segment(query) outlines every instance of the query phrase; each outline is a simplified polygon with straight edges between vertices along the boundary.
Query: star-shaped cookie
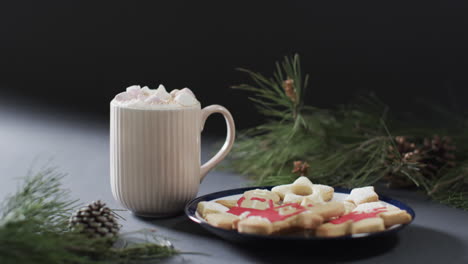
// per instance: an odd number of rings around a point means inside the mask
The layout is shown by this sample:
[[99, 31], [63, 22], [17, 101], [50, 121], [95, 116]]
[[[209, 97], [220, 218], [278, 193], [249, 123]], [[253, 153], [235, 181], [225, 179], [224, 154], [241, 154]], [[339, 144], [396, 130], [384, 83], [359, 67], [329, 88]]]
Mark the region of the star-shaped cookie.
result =
[[303, 207], [311, 204], [317, 204], [329, 201], [333, 198], [334, 189], [331, 187], [326, 185], [314, 184], [305, 176], [301, 176], [292, 183], [293, 184], [280, 185], [273, 188], [271, 191], [279, 195], [282, 200], [283, 198], [283, 203], [300, 203]]
[[351, 202], [352, 202], [356, 205], [362, 204], [364, 203], [375, 202], [379, 200], [379, 198], [376, 192], [375, 191], [373, 186], [365, 186], [367, 187], [356, 188], [352, 189], [349, 195], [348, 196], [345, 200]]

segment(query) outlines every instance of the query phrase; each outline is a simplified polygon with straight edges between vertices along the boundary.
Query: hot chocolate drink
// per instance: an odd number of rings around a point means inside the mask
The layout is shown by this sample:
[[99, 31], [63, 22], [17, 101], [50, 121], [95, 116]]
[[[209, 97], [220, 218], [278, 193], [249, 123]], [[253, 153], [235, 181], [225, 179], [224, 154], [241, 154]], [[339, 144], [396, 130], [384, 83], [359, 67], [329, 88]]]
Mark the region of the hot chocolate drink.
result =
[[[157, 90], [135, 85], [127, 88], [125, 92], [120, 93], [111, 101], [110, 152], [110, 160], [111, 184], [114, 197], [125, 207], [138, 215], [149, 216], [165, 216], [179, 213], [187, 202], [196, 196], [200, 182], [212, 168], [218, 164], [227, 154], [230, 150], [234, 141], [235, 129], [232, 117], [228, 110], [218, 105], [212, 105], [202, 109], [194, 94], [188, 88], [171, 90], [170, 94], [161, 84]], [[227, 126], [227, 132], [226, 142], [218, 153], [210, 160], [201, 166], [200, 159], [200, 136], [205, 121], [212, 113], [219, 113], [224, 116]]]

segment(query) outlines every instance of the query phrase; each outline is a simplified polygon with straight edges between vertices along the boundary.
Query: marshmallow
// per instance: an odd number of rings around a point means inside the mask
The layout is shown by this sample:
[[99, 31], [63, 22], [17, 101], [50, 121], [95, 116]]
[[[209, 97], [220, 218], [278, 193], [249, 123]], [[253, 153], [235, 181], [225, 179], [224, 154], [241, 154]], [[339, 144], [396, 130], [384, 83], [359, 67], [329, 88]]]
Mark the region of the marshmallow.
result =
[[197, 104], [199, 102], [194, 98], [196, 97], [192, 96], [191, 92], [181, 90], [181, 91], [178, 92], [174, 99], [175, 102], [183, 106], [192, 106]]
[[151, 89], [150, 90], [148, 86], [145, 86], [140, 89], [140, 94], [147, 96], [151, 95], [152, 91], [153, 92]]
[[170, 93], [171, 96], [174, 97], [175, 97], [180, 90], [178, 89], [173, 89]]
[[165, 88], [161, 83], [154, 93], [154, 96], [156, 96], [160, 98], [161, 100], [166, 102], [170, 100], [171, 98], [171, 96], [166, 90]]
[[152, 95], [150, 96], [146, 99], [144, 101], [145, 104], [151, 104], [149, 105], [156, 104], [163, 104], [167, 101], [162, 100], [159, 96], [155, 95]]
[[185, 92], [189, 94], [194, 98], [196, 98], [196, 96], [194, 94], [189, 88], [186, 87], [181, 90], [179, 91], [181, 92]]
[[112, 102], [115, 105], [127, 107], [144, 109], [163, 108], [174, 108], [195, 106], [199, 104], [195, 96], [191, 90], [187, 88], [184, 88], [180, 90], [175, 89], [168, 93], [163, 85], [159, 85], [158, 89], [151, 89], [147, 86], [141, 87], [138, 85], [132, 85], [127, 88], [125, 92], [117, 94]]
[[131, 85], [133, 86], [129, 86], [126, 90], [126, 92], [130, 94], [137, 95], [140, 91], [140, 86], [138, 85]]
[[152, 91], [146, 86], [142, 88], [141, 89], [138, 94], [137, 99], [141, 100], [139, 101], [144, 101], [151, 95]]
[[135, 98], [130, 94], [126, 92], [122, 92], [120, 93], [115, 96], [115, 100], [120, 102], [127, 101]]

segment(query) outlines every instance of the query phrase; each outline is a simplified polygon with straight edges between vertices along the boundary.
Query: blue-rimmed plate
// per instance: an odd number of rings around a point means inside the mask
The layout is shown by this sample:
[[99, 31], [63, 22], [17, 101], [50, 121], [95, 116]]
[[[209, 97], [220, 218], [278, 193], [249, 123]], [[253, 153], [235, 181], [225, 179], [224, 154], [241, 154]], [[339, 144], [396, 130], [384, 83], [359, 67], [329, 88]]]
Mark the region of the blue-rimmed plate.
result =
[[[384, 231], [372, 233], [357, 234], [346, 236], [336, 237], [330, 238], [318, 237], [304, 233], [297, 233], [285, 235], [259, 235], [239, 233], [235, 230], [227, 230], [215, 227], [207, 223], [197, 212], [197, 206], [199, 202], [206, 201], [214, 201], [222, 199], [228, 199], [230, 200], [239, 199], [245, 191], [256, 189], [264, 189], [271, 190], [272, 186], [260, 186], [258, 187], [251, 187], [234, 189], [217, 192], [201, 196], [192, 200], [186, 205], [185, 210], [186, 215], [194, 222], [200, 225], [207, 230], [227, 240], [238, 242], [253, 242], [255, 243], [263, 241], [286, 241], [290, 242], [294, 241], [298, 242], [313, 241], [346, 240], [359, 240], [363, 238], [380, 237], [394, 234], [402, 229], [409, 224], [397, 225], [391, 227]], [[408, 212], [412, 217], [413, 221], [415, 217], [415, 213], [413, 209], [407, 205], [399, 201], [379, 195], [380, 201], [397, 207]], [[349, 194], [350, 190], [336, 187], [333, 199], [335, 201], [342, 201]]]

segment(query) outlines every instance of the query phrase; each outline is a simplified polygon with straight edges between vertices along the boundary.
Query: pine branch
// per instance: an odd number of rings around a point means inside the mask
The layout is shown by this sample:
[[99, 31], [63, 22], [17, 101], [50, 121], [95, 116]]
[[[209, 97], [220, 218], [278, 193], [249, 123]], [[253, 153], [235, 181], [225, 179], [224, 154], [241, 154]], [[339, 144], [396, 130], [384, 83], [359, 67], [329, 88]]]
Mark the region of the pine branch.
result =
[[145, 260], [156, 260], [181, 253], [166, 242], [162, 244], [158, 236], [152, 232], [145, 232], [147, 239], [119, 248], [112, 247], [113, 239], [105, 238], [91, 238], [79, 232], [68, 230], [68, 219], [76, 204], [76, 200], [70, 199], [69, 192], [61, 187], [61, 179], [66, 175], [56, 171], [55, 168], [42, 168], [37, 174], [25, 177], [23, 186], [14, 194], [8, 197], [0, 208], [0, 264], [19, 263], [49, 264], [58, 263], [134, 263]]
[[433, 199], [439, 202], [450, 206], [468, 211], [468, 191], [464, 191], [466, 192], [449, 192], [443, 193], [441, 192], [436, 195], [431, 196]]
[[[393, 132], [397, 135], [417, 135], [425, 137], [437, 134], [438, 129], [431, 127], [416, 127], [389, 118], [389, 108], [374, 95], [362, 96], [354, 103], [342, 106], [337, 109], [322, 109], [304, 104], [304, 95], [307, 89], [308, 75], [303, 78], [300, 65], [299, 56], [295, 55], [277, 63], [273, 78], [268, 78], [258, 73], [243, 69], [253, 80], [254, 85], [244, 84], [233, 87], [252, 92], [253, 96], [249, 98], [257, 107], [260, 113], [271, 119], [265, 123], [242, 132], [231, 152], [229, 163], [227, 167], [256, 180], [256, 184], [276, 185], [289, 183], [297, 177], [291, 172], [293, 161], [300, 160], [308, 162], [311, 168], [307, 176], [315, 182], [337, 186], [355, 187], [373, 184], [380, 180], [392, 179], [407, 184], [413, 184], [424, 191], [435, 200], [468, 210], [468, 161], [468, 155], [463, 151], [457, 152], [458, 164], [455, 168], [437, 168], [429, 174], [428, 164], [432, 159], [440, 164], [440, 158], [428, 152], [411, 155], [404, 155], [398, 151], [395, 140], [386, 124], [392, 124]], [[451, 118], [462, 122], [453, 126], [450, 135], [464, 146], [468, 146], [468, 137], [465, 132], [466, 122], [465, 118]]]
[[17, 193], [7, 198], [0, 210], [1, 214], [0, 226], [4, 225], [12, 221], [26, 220], [36, 222], [41, 230], [51, 230], [51, 228], [57, 228], [62, 229], [66, 224], [66, 218], [69, 216], [77, 201], [69, 199], [69, 194], [67, 190], [61, 189], [61, 181], [65, 174], [57, 172], [55, 168], [43, 168], [35, 175], [29, 175], [24, 179], [24, 184]]
[[[306, 91], [309, 76], [307, 74], [303, 79], [302, 75], [299, 56], [297, 54], [291, 57], [285, 56], [283, 62], [276, 64], [276, 69], [273, 74], [274, 78], [266, 78], [261, 74], [246, 69], [240, 68], [238, 70], [246, 73], [251, 77], [255, 84], [254, 85], [244, 84], [233, 86], [234, 89], [239, 89], [252, 92], [255, 96], [248, 98], [255, 103], [260, 112], [266, 116], [277, 118], [281, 120], [295, 120], [300, 114], [303, 104], [302, 100]], [[285, 84], [290, 79], [290, 90], [286, 89]]]

